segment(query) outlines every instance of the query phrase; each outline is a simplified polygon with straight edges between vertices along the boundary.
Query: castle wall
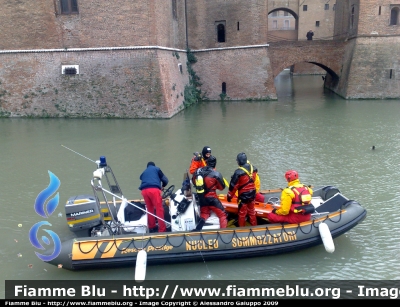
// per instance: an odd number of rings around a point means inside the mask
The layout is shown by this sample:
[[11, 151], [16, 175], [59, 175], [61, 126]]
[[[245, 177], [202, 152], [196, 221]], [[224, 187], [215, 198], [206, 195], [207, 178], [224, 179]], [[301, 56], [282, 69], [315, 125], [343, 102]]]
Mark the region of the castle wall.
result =
[[[344, 24], [348, 26], [347, 38], [348, 42], [345, 55], [343, 59], [343, 68], [337, 94], [349, 99], [373, 99], [400, 98], [400, 61], [397, 55], [400, 54], [400, 25], [390, 25], [390, 11], [393, 4], [390, 0], [379, 1], [369, 0], [357, 1], [347, 0], [339, 5], [335, 23], [335, 33], [345, 33], [345, 29]], [[351, 24], [352, 18], [357, 26], [352, 28]], [[353, 17], [352, 8], [355, 8]]]
[[[0, 115], [4, 116], [53, 117], [96, 117], [135, 118], [169, 118], [183, 109], [183, 95], [185, 85], [188, 81], [185, 52], [179, 53], [168, 50], [146, 49], [136, 50], [113, 50], [97, 51], [16, 53], [0, 54]], [[79, 64], [79, 74], [73, 75], [60, 74], [62, 64]], [[182, 66], [182, 74], [178, 66], [179, 62]]]
[[267, 47], [259, 47], [261, 48], [240, 49], [224, 50], [208, 52], [196, 52], [195, 55], [198, 60], [194, 67], [195, 70], [201, 72], [202, 92], [211, 100], [220, 100], [222, 91], [222, 83], [226, 82], [226, 93], [227, 99], [242, 100], [264, 100], [277, 99], [273, 78], [272, 70]]
[[[161, 0], [137, 1], [127, 0], [112, 1], [104, 0], [78, 0], [79, 13], [69, 14], [61, 14], [60, 0], [26, 0], [12, 1], [0, 0], [0, 75], [0, 114], [4, 116], [24, 116], [75, 117], [168, 118], [180, 111], [183, 107], [183, 92], [188, 80], [186, 64], [186, 54], [157, 48], [138, 49], [137, 46], [157, 46], [186, 49], [185, 5], [183, 0], [177, 0], [175, 13], [171, 1]], [[79, 65], [79, 75], [62, 75], [62, 65]], [[115, 47], [126, 47], [126, 50], [116, 50]], [[18, 53], [11, 50], [23, 50], [28, 52]], [[75, 52], [70, 48], [84, 48]], [[177, 64], [182, 63], [182, 74]], [[56, 51], [43, 53], [43, 49]], [[92, 50], [99, 47], [102, 51]]]
[[[187, 1], [188, 20], [189, 48], [194, 50], [198, 49], [215, 48], [265, 44], [267, 40], [267, 27], [268, 9], [266, 0], [246, 0], [245, 5], [242, 0], [197, 0], [195, 1]], [[223, 21], [226, 31], [225, 42], [218, 42], [217, 37], [217, 25]]]
[[391, 9], [394, 5], [400, 8], [400, 2], [396, 1], [388, 0], [382, 0], [378, 1], [374, 0], [363, 0], [360, 4], [360, 17], [357, 21], [358, 25], [358, 36], [367, 35], [382, 36], [400, 35], [399, 16], [397, 21], [397, 25], [390, 25], [390, 19]]
[[60, 0], [24, 0], [14, 1], [0, 0], [0, 49], [5, 50], [70, 48], [138, 46], [159, 46], [186, 49], [185, 34], [185, 12], [183, 0], [177, 0], [177, 19], [173, 18], [171, 1], [161, 0], [136, 1], [128, 0], [111, 1], [107, 0], [78, 0], [79, 14], [61, 14]]
[[350, 63], [347, 68], [348, 73], [342, 73], [342, 77], [340, 81], [341, 88], [346, 89], [338, 93], [348, 99], [375, 99], [400, 98], [400, 60], [392, 55], [400, 54], [400, 38], [396, 37], [379, 38], [371, 37], [367, 38], [359, 38], [353, 43], [348, 46], [349, 51], [346, 55], [344, 62]]

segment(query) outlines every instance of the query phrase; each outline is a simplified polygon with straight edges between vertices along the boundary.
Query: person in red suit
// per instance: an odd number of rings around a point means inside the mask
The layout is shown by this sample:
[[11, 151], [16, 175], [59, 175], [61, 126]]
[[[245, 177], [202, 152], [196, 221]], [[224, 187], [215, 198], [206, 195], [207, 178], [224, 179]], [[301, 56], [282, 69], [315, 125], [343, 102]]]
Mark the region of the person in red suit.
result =
[[271, 213], [267, 213], [267, 219], [272, 223], [284, 223], [297, 224], [311, 219], [311, 214], [304, 213], [303, 210], [297, 210], [296, 208], [300, 206], [310, 204], [313, 192], [311, 188], [301, 183], [299, 179], [299, 175], [297, 171], [293, 170], [290, 170], [285, 173], [285, 177], [288, 183], [288, 187], [287, 187], [282, 191], [280, 201], [280, 208], [274, 208]]
[[198, 169], [194, 174], [192, 179], [193, 183], [196, 188], [200, 206], [200, 220], [194, 231], [200, 231], [211, 214], [212, 211], [219, 217], [220, 228], [227, 228], [227, 216], [224, 208], [218, 197], [216, 190], [222, 190], [226, 187], [221, 173], [215, 170], [217, 159], [212, 155], [207, 158], [206, 166]]
[[238, 222], [240, 228], [246, 225], [246, 216], [249, 216], [249, 221], [252, 226], [257, 226], [257, 221], [255, 207], [256, 188], [255, 183], [257, 175], [257, 169], [253, 167], [247, 159], [246, 154], [242, 152], [237, 155], [237, 162], [239, 167], [234, 173], [231, 178], [229, 186], [229, 191], [227, 194], [227, 199], [230, 203], [237, 190], [238, 192], [237, 200], [238, 204]]

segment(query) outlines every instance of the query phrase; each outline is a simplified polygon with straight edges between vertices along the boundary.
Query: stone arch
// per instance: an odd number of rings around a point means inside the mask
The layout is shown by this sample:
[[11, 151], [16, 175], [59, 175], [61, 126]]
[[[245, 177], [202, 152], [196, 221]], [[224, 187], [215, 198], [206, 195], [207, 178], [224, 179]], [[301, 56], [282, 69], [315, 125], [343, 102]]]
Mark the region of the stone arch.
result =
[[335, 86], [338, 82], [340, 77], [342, 66], [342, 60], [345, 48], [344, 49], [345, 43], [336, 41], [305, 41], [301, 42], [283, 42], [271, 43], [268, 49], [270, 54], [273, 77], [275, 77], [284, 69], [298, 63], [304, 62], [316, 65], [326, 71], [331, 86]]
[[299, 18], [297, 13], [292, 10], [285, 7], [279, 7], [281, 8], [276, 8], [268, 12], [268, 15], [274, 12], [279, 11], [283, 11], [287, 12], [292, 15], [295, 19], [296, 24], [295, 25], [295, 29], [298, 30], [298, 22]]
[[331, 86], [335, 86], [338, 84], [339, 78], [338, 74], [329, 67], [323, 64], [315, 62], [307, 62], [316, 65], [320, 67], [326, 71], [328, 76], [330, 76], [330, 78], [326, 80], [330, 80], [331, 84]]
[[[297, 13], [294, 11], [285, 7], [278, 7], [269, 11], [268, 14], [267, 18], [269, 18], [270, 14], [271, 14], [278, 11], [283, 11], [288, 13], [293, 16], [295, 24], [294, 25], [294, 30], [277, 30], [272, 28], [272, 25], [269, 25], [268, 31], [268, 42], [274, 41], [287, 40], [295, 41], [298, 40], [299, 17]], [[268, 25], [271, 22], [269, 21], [268, 21]]]
[[274, 68], [274, 77], [276, 77], [279, 73], [285, 69], [285, 68], [290, 67], [301, 62], [305, 62], [308, 63], [313, 64], [325, 70], [330, 77], [329, 80], [335, 85], [338, 83], [339, 79], [339, 75], [330, 67], [326, 64], [320, 63], [321, 62], [303, 60], [301, 59], [297, 59], [296, 61], [292, 62], [287, 61], [283, 62], [280, 66]]

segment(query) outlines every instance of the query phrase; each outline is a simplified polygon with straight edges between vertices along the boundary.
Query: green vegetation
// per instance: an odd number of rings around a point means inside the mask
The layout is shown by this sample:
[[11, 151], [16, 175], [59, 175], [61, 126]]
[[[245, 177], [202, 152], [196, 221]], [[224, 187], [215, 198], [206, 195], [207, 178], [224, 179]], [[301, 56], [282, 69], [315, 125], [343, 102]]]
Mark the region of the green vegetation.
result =
[[221, 99], [221, 101], [230, 100], [232, 99], [230, 97], [225, 94], [227, 93], [222, 93], [219, 95]]
[[189, 78], [189, 84], [185, 84], [184, 95], [184, 103], [185, 107], [195, 104], [203, 100], [207, 100], [207, 98], [204, 94], [203, 96], [200, 88], [202, 84], [199, 78], [196, 73], [193, 69], [192, 65], [196, 63], [197, 59], [193, 53], [187, 48], [187, 67]]
[[180, 58], [179, 54], [176, 50], [174, 53], [173, 51], [173, 56], [175, 56], [178, 60]]

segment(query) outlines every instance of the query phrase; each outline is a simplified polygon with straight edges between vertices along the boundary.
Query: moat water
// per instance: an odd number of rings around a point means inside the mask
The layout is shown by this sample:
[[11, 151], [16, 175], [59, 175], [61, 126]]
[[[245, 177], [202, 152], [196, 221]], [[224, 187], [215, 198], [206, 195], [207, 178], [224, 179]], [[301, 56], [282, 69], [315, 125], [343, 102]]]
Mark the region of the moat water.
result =
[[[69, 271], [46, 264], [38, 259], [28, 237], [29, 229], [43, 218], [35, 213], [33, 205], [38, 194], [49, 185], [49, 170], [61, 180], [59, 206], [49, 220], [53, 229], [62, 239], [71, 235], [65, 221], [64, 205], [69, 196], [92, 193], [90, 182], [95, 165], [91, 160], [97, 160], [101, 155], [106, 156], [125, 195], [130, 198], [141, 198], [139, 190], [139, 176], [149, 161], [154, 161], [168, 177], [171, 184], [180, 185], [193, 153], [208, 144], [217, 158], [217, 168], [228, 179], [236, 168], [236, 154], [245, 151], [249, 159], [259, 170], [262, 189], [285, 187], [284, 172], [289, 169], [297, 169], [304, 183], [316, 185], [335, 185], [349, 198], [356, 200], [366, 207], [368, 214], [364, 222], [335, 240], [335, 253], [328, 254], [322, 245], [288, 254], [237, 260], [154, 266], [147, 267], [146, 280], [389, 280], [400, 279], [398, 264], [400, 260], [400, 190], [397, 186], [400, 176], [400, 102], [396, 100], [346, 100], [324, 89], [321, 76], [291, 76], [287, 73], [277, 76], [278, 101], [256, 102], [232, 101], [203, 103], [185, 110], [169, 120], [57, 119], [0, 119], [1, 174], [0, 179], [1, 207], [1, 279], [36, 280], [134, 280], [134, 267], [126, 268], [80, 271]], [[4, 298], [4, 283], [0, 283], [0, 297]], [[79, 153], [73, 153], [61, 144]]]

